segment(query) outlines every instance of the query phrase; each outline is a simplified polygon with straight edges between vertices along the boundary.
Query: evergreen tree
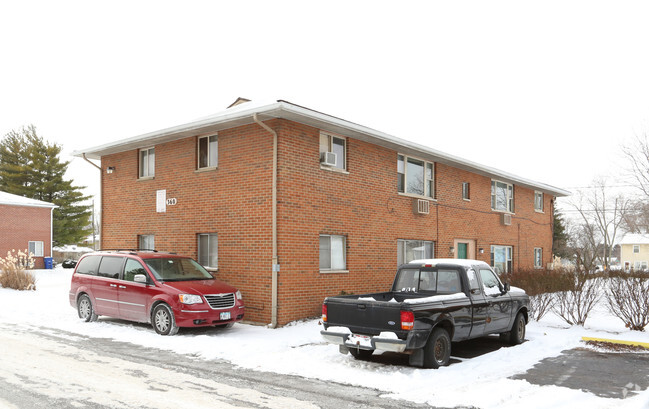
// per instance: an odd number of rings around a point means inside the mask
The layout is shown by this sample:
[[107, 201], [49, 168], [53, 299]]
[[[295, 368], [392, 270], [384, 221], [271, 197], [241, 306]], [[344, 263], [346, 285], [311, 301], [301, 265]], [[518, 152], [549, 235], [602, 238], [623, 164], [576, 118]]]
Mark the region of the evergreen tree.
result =
[[82, 241], [89, 233], [89, 228], [91, 213], [91, 206], [82, 204], [90, 198], [83, 195], [81, 191], [82, 187], [74, 186], [72, 181], [64, 178], [70, 161], [60, 161], [61, 146], [47, 142], [37, 135], [35, 126], [31, 125], [18, 131], [11, 131], [0, 142], [0, 190], [5, 192], [52, 203], [58, 206], [53, 213], [53, 237], [54, 245], [75, 244]]
[[569, 258], [571, 255], [570, 251], [567, 246], [568, 238], [564, 222], [563, 217], [559, 211], [554, 206], [553, 213], [553, 255], [564, 258]]

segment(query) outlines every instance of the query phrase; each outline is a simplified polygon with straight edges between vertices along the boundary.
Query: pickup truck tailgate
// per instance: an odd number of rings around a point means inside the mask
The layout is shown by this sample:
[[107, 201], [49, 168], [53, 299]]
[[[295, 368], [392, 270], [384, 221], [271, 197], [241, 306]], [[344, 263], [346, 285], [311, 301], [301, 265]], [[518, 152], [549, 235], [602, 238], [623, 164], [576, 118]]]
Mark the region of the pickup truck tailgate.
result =
[[376, 335], [383, 331], [396, 332], [401, 332], [400, 321], [400, 303], [395, 302], [364, 300], [354, 296], [348, 297], [335, 297], [326, 301], [327, 309], [327, 322], [328, 326], [339, 326], [349, 328], [352, 332], [357, 334]]

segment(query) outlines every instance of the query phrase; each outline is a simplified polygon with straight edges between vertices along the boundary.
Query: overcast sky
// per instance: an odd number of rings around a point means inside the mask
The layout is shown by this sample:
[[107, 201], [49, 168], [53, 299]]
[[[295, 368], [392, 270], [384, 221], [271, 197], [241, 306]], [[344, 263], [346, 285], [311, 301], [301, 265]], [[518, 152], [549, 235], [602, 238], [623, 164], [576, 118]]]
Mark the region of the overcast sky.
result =
[[72, 160], [69, 177], [98, 194], [99, 172], [81, 159], [68, 156], [71, 152], [179, 124], [223, 110], [239, 96], [254, 100], [282, 99], [525, 177], [569, 190], [590, 185], [595, 177], [618, 172], [623, 165], [621, 146], [649, 130], [649, 2], [639, 1], [422, 1], [406, 2], [354, 1], [300, 2], [242, 1], [0, 1], [0, 135], [32, 123], [41, 136], [64, 147], [64, 159]]

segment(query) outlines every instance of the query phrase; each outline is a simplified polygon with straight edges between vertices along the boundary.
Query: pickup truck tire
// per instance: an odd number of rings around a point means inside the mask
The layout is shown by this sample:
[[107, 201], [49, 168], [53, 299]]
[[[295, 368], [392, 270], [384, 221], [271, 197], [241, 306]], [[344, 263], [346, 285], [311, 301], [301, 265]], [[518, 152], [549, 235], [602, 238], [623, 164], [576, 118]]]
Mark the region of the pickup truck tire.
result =
[[352, 356], [356, 359], [361, 360], [369, 360], [372, 355], [374, 351], [372, 350], [366, 350], [353, 348], [349, 348], [349, 351]]
[[524, 340], [526, 331], [526, 322], [525, 318], [521, 312], [519, 312], [516, 317], [514, 321], [513, 325], [509, 333], [505, 333], [503, 337], [510, 345], [517, 345], [521, 344]]
[[432, 332], [424, 349], [424, 368], [431, 368], [436, 369], [442, 366], [448, 365], [450, 359], [451, 347], [451, 341], [448, 332], [443, 328], [435, 328]]

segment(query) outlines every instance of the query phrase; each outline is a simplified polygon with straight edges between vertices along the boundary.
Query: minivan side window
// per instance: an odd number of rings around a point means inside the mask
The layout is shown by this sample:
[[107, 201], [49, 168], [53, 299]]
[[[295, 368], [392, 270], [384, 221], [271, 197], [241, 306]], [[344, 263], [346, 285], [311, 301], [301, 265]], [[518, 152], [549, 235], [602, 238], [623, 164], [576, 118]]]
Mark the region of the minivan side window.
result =
[[135, 275], [140, 274], [146, 275], [147, 274], [145, 269], [141, 263], [135, 260], [131, 259], [127, 259], [124, 269], [124, 274], [123, 279], [127, 281], [134, 281]]
[[104, 277], [119, 279], [119, 274], [123, 264], [124, 258], [122, 257], [110, 257], [104, 256], [101, 261], [97, 275]]
[[101, 257], [99, 256], [87, 256], [80, 260], [76, 268], [76, 273], [80, 274], [95, 275], [97, 274], [98, 267]]

